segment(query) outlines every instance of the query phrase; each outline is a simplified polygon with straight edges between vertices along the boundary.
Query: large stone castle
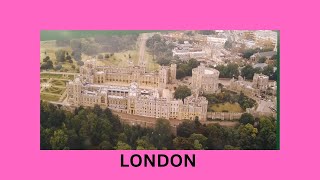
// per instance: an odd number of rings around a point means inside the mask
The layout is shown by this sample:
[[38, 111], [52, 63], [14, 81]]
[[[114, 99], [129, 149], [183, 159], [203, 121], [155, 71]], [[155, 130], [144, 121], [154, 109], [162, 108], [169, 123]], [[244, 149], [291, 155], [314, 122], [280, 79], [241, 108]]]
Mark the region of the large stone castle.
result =
[[[155, 118], [176, 119], [188, 119], [193, 120], [197, 117], [202, 121], [206, 120], [208, 102], [205, 97], [199, 96], [197, 92], [183, 100], [173, 98], [173, 92], [167, 88], [169, 84], [172, 84], [176, 82], [176, 65], [162, 66], [158, 72], [147, 73], [144, 67], [130, 65], [132, 66], [123, 68], [104, 66], [97, 66], [95, 60], [87, 60], [84, 65], [80, 68], [80, 75], [67, 84], [67, 103], [73, 106], [93, 106], [97, 104], [105, 108], [109, 108], [115, 111], [130, 114]], [[199, 86], [207, 91], [206, 86]], [[197, 87], [192, 87], [192, 89], [198, 89], [198, 85]], [[206, 81], [205, 79], [201, 79], [202, 81]]]

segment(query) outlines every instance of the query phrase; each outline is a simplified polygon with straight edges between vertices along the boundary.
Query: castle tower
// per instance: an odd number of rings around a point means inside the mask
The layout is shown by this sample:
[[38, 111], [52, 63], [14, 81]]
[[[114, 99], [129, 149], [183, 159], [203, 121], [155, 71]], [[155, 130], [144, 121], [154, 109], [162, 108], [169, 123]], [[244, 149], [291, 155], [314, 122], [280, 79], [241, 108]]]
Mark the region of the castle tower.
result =
[[159, 88], [165, 88], [168, 82], [168, 78], [169, 78], [168, 76], [168, 72], [166, 68], [162, 67], [161, 68], [159, 72]]
[[175, 64], [171, 64], [170, 69], [170, 82], [172, 83], [176, 81], [176, 73], [177, 65]]

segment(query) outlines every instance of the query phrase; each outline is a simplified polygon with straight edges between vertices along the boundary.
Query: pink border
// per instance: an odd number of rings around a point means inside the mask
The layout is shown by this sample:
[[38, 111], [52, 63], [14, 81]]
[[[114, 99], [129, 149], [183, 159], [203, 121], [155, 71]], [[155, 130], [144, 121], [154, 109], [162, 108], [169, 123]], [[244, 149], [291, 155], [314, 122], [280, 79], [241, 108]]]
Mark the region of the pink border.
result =
[[[318, 52], [319, 33], [318, 20], [319, 13], [317, 1], [305, 1], [301, 3], [294, 1], [287, 3], [273, 0], [260, 3], [252, 0], [230, 2], [202, 0], [194, 2], [182, 1], [165, 1], [154, 2], [143, 0], [125, 2], [121, 1], [93, 1], [87, 2], [58, 0], [47, 2], [33, 0], [17, 2], [13, 1], [2, 2], [0, 7], [1, 29], [1, 96], [2, 104], [0, 132], [1, 141], [0, 166], [0, 179], [144, 179], [197, 179], [206, 177], [213, 179], [320, 179], [319, 172], [318, 137], [315, 132], [319, 131], [319, 125], [318, 116], [314, 116], [314, 112], [318, 112], [318, 95], [319, 89], [316, 78], [319, 67], [318, 56], [313, 52]], [[138, 30], [155, 29], [279, 29], [281, 33], [281, 151], [151, 151], [39, 151], [39, 36], [40, 30], [48, 30], [61, 29], [134, 29]], [[130, 155], [137, 152], [141, 154], [146, 153], [196, 153], [197, 163], [196, 168], [120, 168], [120, 154]], [[307, 99], [312, 101], [307, 103]]]

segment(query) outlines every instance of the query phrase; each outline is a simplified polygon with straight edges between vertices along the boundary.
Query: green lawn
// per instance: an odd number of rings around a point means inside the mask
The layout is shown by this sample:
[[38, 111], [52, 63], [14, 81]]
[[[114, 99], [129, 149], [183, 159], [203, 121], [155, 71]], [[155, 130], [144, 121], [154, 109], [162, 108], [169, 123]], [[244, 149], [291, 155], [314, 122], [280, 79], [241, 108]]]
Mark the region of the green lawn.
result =
[[238, 103], [234, 103], [232, 104], [228, 102], [226, 103], [221, 103], [212, 105], [209, 110], [216, 112], [243, 112], [243, 110]]
[[60, 95], [50, 94], [46, 93], [42, 93], [40, 94], [40, 98], [41, 100], [50, 101], [58, 101], [60, 97]]

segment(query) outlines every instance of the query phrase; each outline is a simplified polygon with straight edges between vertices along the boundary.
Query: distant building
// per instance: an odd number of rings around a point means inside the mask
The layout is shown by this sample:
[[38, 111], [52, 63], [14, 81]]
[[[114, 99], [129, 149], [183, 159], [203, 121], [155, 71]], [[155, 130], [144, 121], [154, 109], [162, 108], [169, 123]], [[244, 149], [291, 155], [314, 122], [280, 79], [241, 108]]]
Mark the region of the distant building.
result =
[[256, 63], [258, 64], [254, 64], [253, 67], [254, 68], [258, 68], [263, 69], [269, 65], [265, 63]]
[[260, 57], [266, 57], [266, 60], [268, 60], [272, 59], [273, 56], [278, 54], [277, 53], [276, 51], [269, 51], [267, 52], [260, 52], [256, 53], [251, 56], [250, 57], [251, 60], [254, 61], [258, 61]]
[[227, 38], [223, 37], [218, 37], [208, 36], [207, 38], [207, 42], [209, 45], [224, 46], [224, 45], [227, 40]]
[[268, 87], [268, 85], [269, 77], [265, 75], [261, 74], [259, 74], [255, 73], [253, 77], [253, 80], [252, 87], [258, 89], [262, 91], [266, 91]]
[[189, 60], [191, 58], [202, 58], [206, 57], [206, 52], [200, 48], [195, 47], [187, 41], [186, 42], [185, 40], [183, 44], [179, 44], [172, 50], [173, 54], [173, 56], [178, 56], [180, 59], [185, 60]]

